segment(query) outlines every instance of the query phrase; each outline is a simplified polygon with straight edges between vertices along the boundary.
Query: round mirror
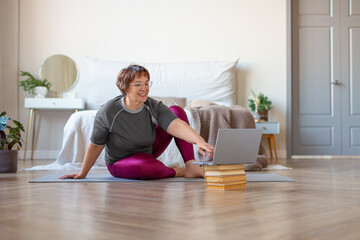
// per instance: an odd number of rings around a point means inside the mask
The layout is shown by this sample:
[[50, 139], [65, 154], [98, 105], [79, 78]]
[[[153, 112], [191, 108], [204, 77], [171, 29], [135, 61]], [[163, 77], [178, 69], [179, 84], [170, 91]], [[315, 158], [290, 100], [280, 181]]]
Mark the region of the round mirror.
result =
[[70, 57], [63, 55], [52, 55], [45, 60], [40, 69], [40, 79], [46, 79], [53, 84], [49, 89], [54, 92], [61, 93], [67, 91], [74, 87], [76, 83], [79, 78], [79, 69], [77, 65]]

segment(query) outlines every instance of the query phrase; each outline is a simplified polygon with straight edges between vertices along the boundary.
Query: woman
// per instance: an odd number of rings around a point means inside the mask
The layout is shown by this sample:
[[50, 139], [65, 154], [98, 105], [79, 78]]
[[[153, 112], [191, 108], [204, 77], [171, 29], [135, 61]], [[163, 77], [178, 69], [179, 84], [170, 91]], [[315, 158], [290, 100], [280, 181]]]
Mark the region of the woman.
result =
[[[138, 65], [130, 65], [119, 73], [116, 84], [123, 94], [103, 104], [96, 115], [90, 144], [88, 146], [80, 172], [62, 176], [61, 179], [71, 178], [78, 179], [84, 179], [105, 146], [105, 159], [108, 170], [115, 177], [134, 179], [158, 179], [172, 177], [205, 177], [202, 168], [195, 164], [192, 144], [196, 144], [199, 152], [203, 155], [208, 151], [209, 157], [213, 156], [214, 148], [206, 142], [195, 130], [190, 127], [184, 110], [176, 105], [169, 108], [162, 103], [148, 97], [151, 84], [148, 70]], [[156, 158], [160, 156], [169, 144], [173, 136], [183, 158], [185, 162], [185, 169], [175, 167], [171, 168], [166, 166]]]

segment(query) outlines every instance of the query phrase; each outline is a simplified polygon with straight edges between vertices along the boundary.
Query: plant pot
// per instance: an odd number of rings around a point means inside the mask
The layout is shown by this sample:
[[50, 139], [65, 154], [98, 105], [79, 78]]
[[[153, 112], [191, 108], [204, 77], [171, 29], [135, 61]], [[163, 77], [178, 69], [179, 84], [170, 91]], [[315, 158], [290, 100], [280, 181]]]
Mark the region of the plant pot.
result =
[[34, 90], [35, 94], [35, 98], [45, 98], [48, 92], [48, 89], [46, 87], [42, 86], [38, 86], [37, 88], [36, 86]]
[[18, 155], [18, 151], [16, 150], [0, 150], [0, 173], [16, 173], [17, 171]]
[[258, 110], [258, 114], [260, 115], [260, 121], [268, 121], [268, 110]]

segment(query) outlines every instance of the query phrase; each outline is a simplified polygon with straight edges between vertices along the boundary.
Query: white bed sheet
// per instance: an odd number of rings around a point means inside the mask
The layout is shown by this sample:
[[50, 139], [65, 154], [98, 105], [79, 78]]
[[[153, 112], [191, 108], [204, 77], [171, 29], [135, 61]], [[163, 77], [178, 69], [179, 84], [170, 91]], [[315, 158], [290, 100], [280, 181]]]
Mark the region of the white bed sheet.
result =
[[[71, 115], [64, 128], [62, 147], [56, 161], [50, 164], [36, 166], [23, 170], [72, 170], [77, 171], [81, 169], [81, 167], [87, 146], [90, 142], [90, 138], [92, 131], [94, 120], [97, 110], [88, 110], [77, 112]], [[184, 167], [185, 165], [174, 140], [173, 139], [168, 147], [158, 159], [163, 162], [167, 166], [173, 166]], [[105, 151], [103, 150], [93, 166], [92, 169], [106, 169], [105, 158]], [[188, 118], [190, 126], [194, 128], [194, 122], [190, 111], [185, 110]], [[194, 153], [197, 152], [196, 145], [193, 145]], [[197, 154], [194, 154], [196, 161], [197, 159]]]

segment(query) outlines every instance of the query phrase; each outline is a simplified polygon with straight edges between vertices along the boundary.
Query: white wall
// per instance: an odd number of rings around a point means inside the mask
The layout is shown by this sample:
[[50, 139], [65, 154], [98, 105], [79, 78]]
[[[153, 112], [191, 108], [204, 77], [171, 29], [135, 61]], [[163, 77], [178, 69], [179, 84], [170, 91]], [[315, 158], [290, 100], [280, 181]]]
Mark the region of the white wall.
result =
[[[286, 71], [286, 0], [172, 0], [64, 0], [20, 0], [20, 28], [19, 69], [37, 74], [41, 64], [49, 55], [61, 53], [69, 56], [81, 65], [82, 57], [87, 56], [118, 60], [148, 62], [166, 62], [228, 60], [239, 58], [237, 79], [238, 103], [245, 106], [251, 90], [264, 92], [273, 102], [274, 108], [270, 113], [270, 120], [281, 122], [281, 134], [275, 138], [281, 156], [285, 156], [285, 147]], [[38, 131], [35, 157], [55, 157], [61, 146], [63, 126], [72, 111], [41, 111], [38, 115], [41, 127]], [[27, 95], [21, 90], [19, 96], [20, 119], [26, 125], [29, 111], [23, 108], [23, 98]]]

